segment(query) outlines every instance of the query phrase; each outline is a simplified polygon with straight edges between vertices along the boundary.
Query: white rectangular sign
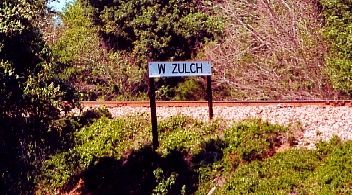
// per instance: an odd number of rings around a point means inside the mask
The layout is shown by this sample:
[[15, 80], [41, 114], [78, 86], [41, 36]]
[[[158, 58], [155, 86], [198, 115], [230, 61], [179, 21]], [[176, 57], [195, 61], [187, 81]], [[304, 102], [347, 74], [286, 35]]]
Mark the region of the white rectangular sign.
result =
[[208, 61], [179, 61], [177, 62], [150, 62], [148, 63], [149, 71], [149, 78], [168, 77], [189, 76], [196, 76], [211, 75], [211, 63]]

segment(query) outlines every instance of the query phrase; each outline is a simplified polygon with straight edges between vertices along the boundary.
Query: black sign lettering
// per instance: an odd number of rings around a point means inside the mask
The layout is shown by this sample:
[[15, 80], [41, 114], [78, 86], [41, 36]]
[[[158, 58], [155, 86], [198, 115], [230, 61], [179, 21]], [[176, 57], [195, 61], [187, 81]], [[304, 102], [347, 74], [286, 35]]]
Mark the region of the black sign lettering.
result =
[[[200, 63], [201, 64], [196, 63], [196, 65], [197, 73], [203, 73], [202, 68], [202, 64]], [[199, 71], [200, 69], [200, 72]]]
[[187, 64], [185, 63], [184, 62], [183, 67], [185, 70], [184, 74], [185, 73], [192, 73], [186, 70], [189, 70], [187, 68]]
[[175, 63], [176, 64], [171, 64], [173, 65], [173, 69], [172, 73], [176, 73], [174, 74], [178, 73], [176, 72], [177, 64]]
[[[196, 73], [196, 69], [195, 66], [197, 66], [193, 63], [190, 64], [190, 69], [191, 73]], [[194, 67], [194, 68], [193, 69], [193, 67]]]
[[159, 75], [160, 74], [162, 74], [160, 73], [165, 74], [165, 64], [158, 64]]
[[182, 66], [182, 70], [181, 72], [181, 67], [179, 63], [178, 65], [178, 73], [184, 73], [185, 67], [186, 66]]

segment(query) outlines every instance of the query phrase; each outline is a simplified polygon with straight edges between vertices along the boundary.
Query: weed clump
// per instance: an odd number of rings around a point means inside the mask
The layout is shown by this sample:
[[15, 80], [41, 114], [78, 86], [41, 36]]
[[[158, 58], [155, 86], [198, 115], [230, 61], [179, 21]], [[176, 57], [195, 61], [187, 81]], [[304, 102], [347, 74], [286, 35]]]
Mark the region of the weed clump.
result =
[[283, 144], [284, 140], [283, 133], [287, 131], [288, 129], [278, 125], [273, 125], [263, 121], [259, 120], [250, 120], [236, 123], [230, 128], [225, 131], [225, 141], [229, 146], [225, 149], [226, 153], [226, 158], [227, 164], [231, 165], [232, 168], [236, 168], [237, 165], [241, 162], [250, 162], [254, 160], [262, 160], [273, 155], [276, 148]]

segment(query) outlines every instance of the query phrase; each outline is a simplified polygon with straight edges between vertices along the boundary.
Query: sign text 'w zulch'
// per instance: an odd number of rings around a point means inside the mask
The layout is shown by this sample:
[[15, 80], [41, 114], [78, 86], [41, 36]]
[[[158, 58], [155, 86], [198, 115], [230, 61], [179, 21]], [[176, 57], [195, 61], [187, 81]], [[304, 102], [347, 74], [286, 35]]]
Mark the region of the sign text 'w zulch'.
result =
[[197, 61], [191, 62], [186, 61], [182, 62], [149, 62], [149, 78], [168, 77], [190, 76], [202, 76], [211, 75], [211, 66], [210, 62], [204, 61]]

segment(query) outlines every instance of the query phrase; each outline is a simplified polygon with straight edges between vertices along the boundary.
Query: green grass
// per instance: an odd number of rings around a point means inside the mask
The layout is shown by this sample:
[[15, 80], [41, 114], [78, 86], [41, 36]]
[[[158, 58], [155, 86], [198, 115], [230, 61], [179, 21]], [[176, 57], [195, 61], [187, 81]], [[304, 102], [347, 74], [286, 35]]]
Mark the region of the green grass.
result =
[[212, 187], [216, 186], [215, 194], [287, 194], [291, 193], [304, 194], [347, 194], [352, 193], [352, 141], [344, 142], [335, 137], [328, 143], [317, 143], [317, 150], [289, 149], [282, 152], [276, 152], [277, 148], [291, 139], [289, 128], [271, 124], [260, 120], [247, 120], [235, 123], [228, 127], [224, 121], [202, 122], [189, 117], [177, 116], [160, 121], [158, 125], [160, 146], [155, 152], [151, 148], [151, 129], [148, 115], [142, 115], [115, 119], [101, 118], [90, 125], [82, 128], [75, 134], [75, 146], [70, 150], [54, 155], [44, 163], [41, 175], [38, 179], [38, 188], [37, 193], [52, 193], [56, 190], [69, 191], [76, 186], [79, 179], [83, 180], [82, 191], [94, 193], [109, 193], [118, 190], [122, 193], [177, 194], [207, 194]]

